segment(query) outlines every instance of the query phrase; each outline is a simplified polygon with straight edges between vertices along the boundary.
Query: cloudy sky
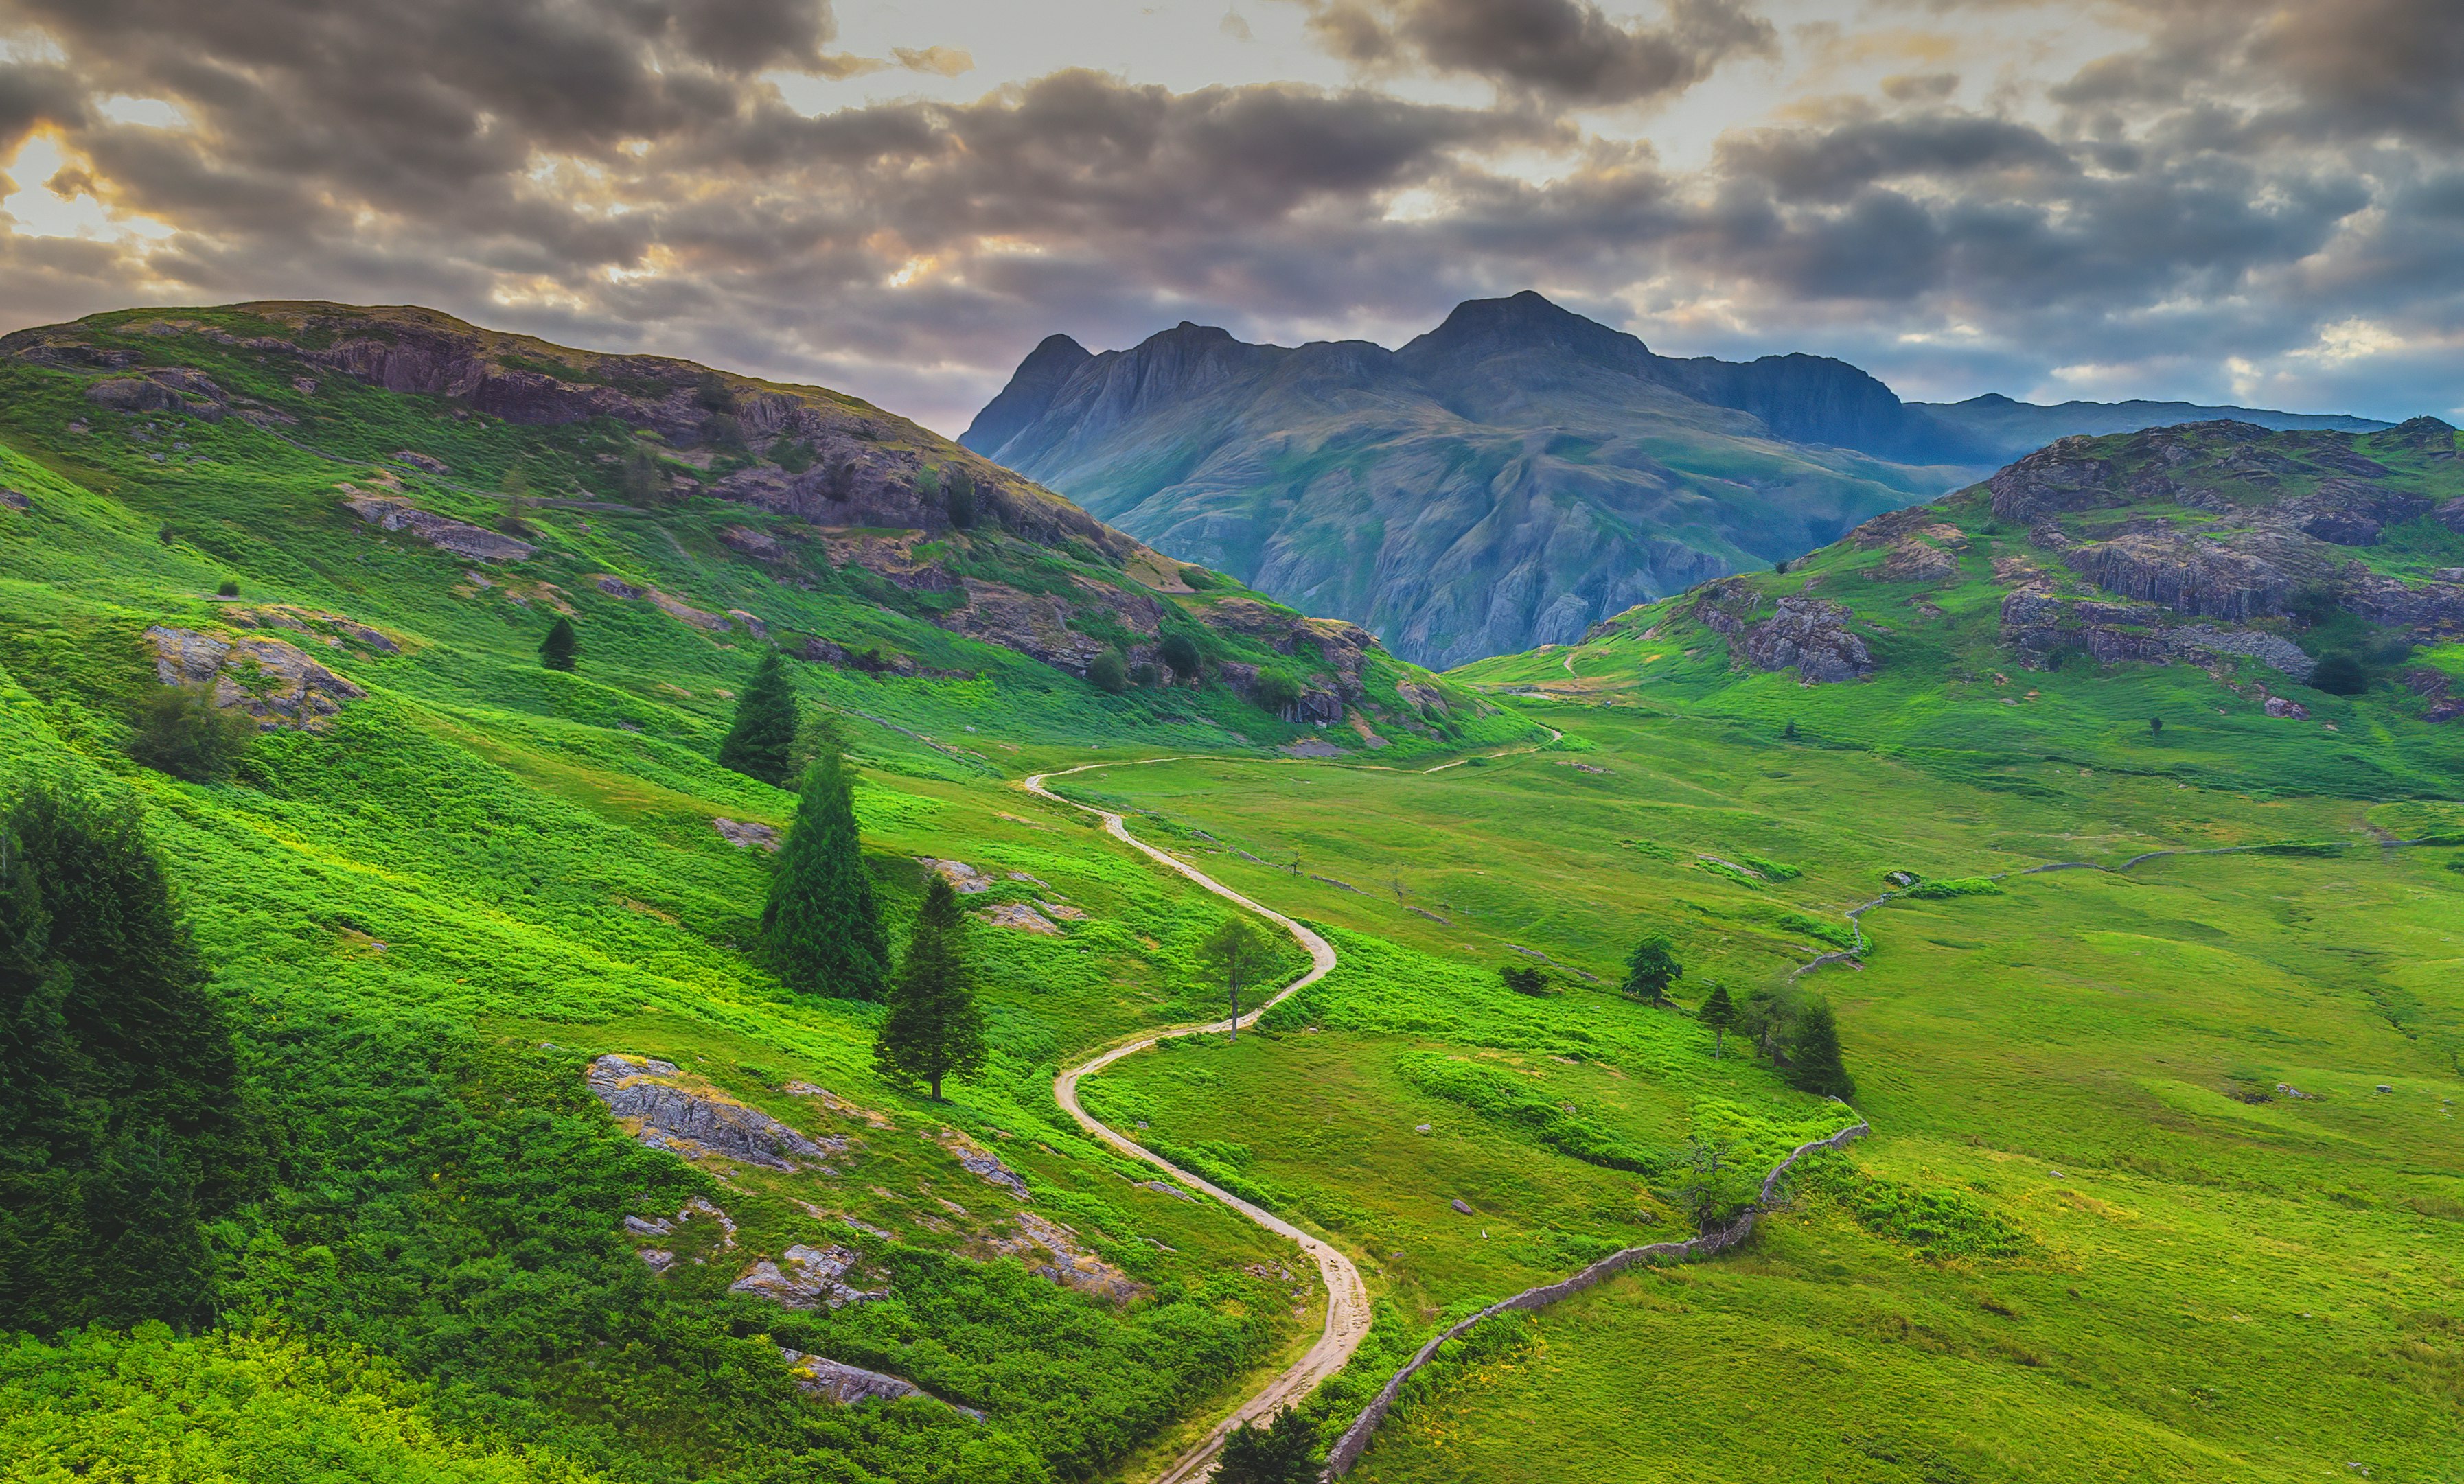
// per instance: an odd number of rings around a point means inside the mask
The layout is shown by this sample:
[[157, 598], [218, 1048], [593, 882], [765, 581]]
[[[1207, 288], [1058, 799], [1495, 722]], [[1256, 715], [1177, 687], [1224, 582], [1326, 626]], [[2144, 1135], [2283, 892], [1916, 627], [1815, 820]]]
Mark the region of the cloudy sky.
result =
[[847, 390], [955, 432], [1048, 332], [1111, 348], [1188, 317], [1255, 338], [1408, 338], [1462, 298], [1535, 288], [1675, 354], [1825, 351], [1868, 366], [1909, 398], [2160, 396], [2390, 416], [2464, 413], [2464, 21], [2453, 0], [0, 0], [0, 329], [116, 307], [282, 297], [422, 303], [575, 344], [664, 352]]

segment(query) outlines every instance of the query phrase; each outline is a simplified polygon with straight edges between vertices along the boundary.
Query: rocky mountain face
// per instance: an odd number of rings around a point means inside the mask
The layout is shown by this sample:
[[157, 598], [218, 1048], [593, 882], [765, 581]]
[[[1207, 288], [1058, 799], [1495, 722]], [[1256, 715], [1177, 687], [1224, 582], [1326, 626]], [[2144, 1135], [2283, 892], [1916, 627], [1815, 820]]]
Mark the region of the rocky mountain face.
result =
[[[2373, 434], [2279, 428], [2224, 420], [2055, 443], [1952, 497], [1880, 516], [1780, 573], [1733, 576], [1595, 627], [1585, 642], [1678, 641], [1688, 622], [1727, 642], [1729, 664], [1741, 671], [1792, 671], [1808, 686], [1862, 681], [1891, 668], [1890, 653], [1971, 653], [1993, 665], [2043, 672], [2079, 659], [2098, 666], [2187, 664], [2205, 669], [2278, 718], [2308, 715], [2297, 687], [2325, 684], [2328, 661], [2343, 668], [2335, 685], [2409, 690], [2428, 722], [2464, 717], [2464, 676], [2452, 659], [2464, 633], [2464, 461], [2453, 426], [2422, 417]], [[1913, 647], [1896, 638], [1906, 629], [1940, 631]]]
[[1461, 304], [1441, 325], [1396, 351], [1355, 340], [1286, 347], [1242, 343], [1223, 330], [1185, 323], [1127, 351], [1092, 355], [1064, 335], [1045, 339], [960, 439], [969, 448], [1034, 476], [1157, 548], [1222, 569], [1284, 601], [1366, 624], [1401, 655], [1438, 666], [1579, 637], [1600, 618], [1722, 575], [1763, 567], [1829, 542], [1874, 514], [1909, 505], [1988, 472], [2019, 430], [2037, 442], [2155, 410], [2159, 404], [2036, 408], [1996, 398], [1947, 407], [1903, 404], [1883, 382], [1838, 360], [1793, 354], [1740, 362], [1657, 356], [1640, 340], [1528, 294]]
[[1947, 488], [1956, 472], [1911, 468], [1850, 447], [1815, 447], [1870, 421], [1864, 441], [1899, 450], [1923, 442], [1885, 387], [1842, 363], [1784, 357], [1746, 367], [1656, 357], [1636, 339], [1528, 295], [1461, 306], [1444, 324], [1397, 352], [1359, 341], [1289, 347], [1248, 345], [1220, 330], [1184, 323], [1127, 352], [1091, 355], [1061, 336], [1045, 340], [960, 441], [1039, 479], [1160, 549], [1219, 568], [1288, 603], [1367, 625], [1399, 655], [1438, 666], [1578, 636], [1600, 617], [1724, 573], [1755, 567], [1829, 540], [1867, 517]]

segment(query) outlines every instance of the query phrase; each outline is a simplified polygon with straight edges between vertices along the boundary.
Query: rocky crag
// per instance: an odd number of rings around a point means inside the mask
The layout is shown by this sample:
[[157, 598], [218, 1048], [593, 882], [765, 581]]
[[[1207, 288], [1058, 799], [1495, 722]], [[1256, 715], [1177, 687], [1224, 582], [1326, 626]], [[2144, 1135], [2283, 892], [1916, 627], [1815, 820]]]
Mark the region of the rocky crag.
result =
[[[1658, 356], [1639, 340], [1528, 294], [1461, 304], [1440, 327], [1396, 351], [1354, 340], [1288, 347], [1242, 343], [1223, 330], [1184, 323], [1126, 351], [1091, 354], [1064, 335], [1042, 342], [960, 441], [1039, 479], [1164, 551], [1221, 569], [1283, 600], [1366, 625], [1402, 656], [1439, 667], [1545, 644], [1573, 643], [1599, 619], [1727, 573], [1753, 570], [1825, 544], [1874, 513], [1912, 504], [1980, 475], [2013, 452], [2011, 428], [2025, 425], [2029, 448], [2061, 433], [2173, 421], [2181, 409], [2150, 404], [2035, 408], [1999, 398], [1949, 407], [1905, 404], [1878, 379], [1837, 360], [1793, 354], [1743, 363]], [[2371, 427], [2362, 419], [2295, 420]]]

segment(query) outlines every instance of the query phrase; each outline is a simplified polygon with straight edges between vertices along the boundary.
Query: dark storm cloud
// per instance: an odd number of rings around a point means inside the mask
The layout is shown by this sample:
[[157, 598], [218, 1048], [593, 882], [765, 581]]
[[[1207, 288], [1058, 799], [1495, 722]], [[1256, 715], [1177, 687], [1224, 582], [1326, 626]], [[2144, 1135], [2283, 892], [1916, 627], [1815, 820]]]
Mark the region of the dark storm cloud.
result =
[[[2061, 365], [2122, 367], [2113, 392], [2228, 396], [2227, 363], [2266, 365], [2286, 400], [2375, 397], [2375, 412], [2464, 404], [2464, 375], [2418, 347], [2365, 361], [2314, 348], [2384, 323], [2429, 345], [2464, 345], [2464, 190], [2437, 144], [2455, 138], [2456, 29], [2427, 0], [2149, 0], [2145, 41], [2046, 90], [2052, 109], [1957, 108], [1954, 74], [1916, 73], [1721, 140], [1705, 170], [1670, 170], [1647, 145], [1587, 135], [1580, 109], [1675, 95], [1730, 57], [1770, 48], [1772, 29], [1740, 5], [1687, 0], [1639, 24], [1577, 0], [1312, 0], [1318, 34], [1365, 67], [1486, 77], [1499, 91], [1488, 108], [1434, 107], [1378, 91], [1259, 84], [1177, 92], [1069, 70], [956, 105], [910, 99], [803, 114], [763, 75], [781, 69], [831, 76], [889, 64], [835, 54], [830, 10], [810, 0], [0, 0], [53, 39], [62, 62], [0, 66], [0, 148], [51, 127], [92, 177], [55, 180], [174, 227], [163, 244], [0, 236], [0, 316], [24, 325], [115, 304], [286, 295], [421, 302], [575, 342], [652, 348], [840, 385], [953, 427], [1052, 329], [1116, 345], [1188, 316], [1254, 336], [1413, 333], [1461, 297], [1535, 286], [1614, 320], [1632, 303], [1682, 329], [1683, 352], [1824, 349], [1938, 391], [2031, 390]], [[112, 122], [98, 102], [113, 94], [170, 100], [189, 121], [174, 128]], [[948, 76], [967, 61], [949, 48], [908, 48], [901, 64]], [[1536, 151], [1556, 163], [1542, 180], [1504, 168]], [[2358, 5], [2381, 33], [2335, 34]]]
[[1441, 72], [1482, 76], [1507, 89], [1577, 104], [1616, 104], [1674, 93], [1695, 84], [1733, 55], [1771, 52], [1776, 37], [1771, 25], [1729, 0], [1671, 0], [1663, 25], [1621, 27], [1588, 0], [1315, 0], [1310, 25], [1329, 50], [1348, 60], [1372, 67], [1406, 62]]

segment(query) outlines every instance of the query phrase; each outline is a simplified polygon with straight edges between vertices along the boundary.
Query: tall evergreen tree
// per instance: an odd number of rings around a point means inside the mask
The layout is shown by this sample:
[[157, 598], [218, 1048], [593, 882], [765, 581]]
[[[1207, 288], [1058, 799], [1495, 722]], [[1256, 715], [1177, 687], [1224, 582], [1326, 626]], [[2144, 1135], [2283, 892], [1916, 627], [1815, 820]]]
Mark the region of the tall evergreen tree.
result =
[[164, 874], [134, 812], [110, 813], [76, 797], [36, 791], [19, 802], [0, 825], [0, 1331], [160, 1318], [180, 1324], [201, 1323], [211, 1314], [212, 1276], [199, 1228], [235, 1207], [253, 1168], [230, 1034]]
[[762, 922], [765, 944], [781, 978], [796, 991], [874, 1000], [882, 996], [890, 955], [866, 867], [852, 801], [852, 775], [841, 752], [825, 747], [805, 775], [798, 812], [780, 855]]
[[913, 927], [908, 950], [889, 993], [888, 1012], [877, 1034], [873, 1056], [876, 1067], [890, 1077], [926, 1080], [933, 1099], [939, 1102], [944, 1077], [974, 1078], [986, 1063], [985, 1016], [974, 994], [973, 971], [965, 943], [966, 920], [949, 881], [935, 875]]
[[1623, 987], [1624, 993], [1648, 1003], [1669, 1005], [1668, 987], [1683, 975], [1683, 967], [1675, 954], [1672, 942], [1664, 931], [1654, 930], [1644, 935], [1629, 958], [1629, 972]]
[[1738, 1011], [1724, 986], [1714, 983], [1707, 997], [1698, 1012], [1698, 1018], [1715, 1030], [1715, 1060], [1722, 1058], [1725, 1033], [1738, 1023]]
[[1798, 1088], [1817, 1095], [1847, 1100], [1854, 1098], [1856, 1088], [1844, 1066], [1833, 1011], [1825, 999], [1810, 995], [1796, 1011], [1791, 1036], [1789, 1080]]
[[569, 619], [560, 615], [539, 649], [544, 667], [568, 672], [575, 670], [580, 649], [577, 633]]
[[731, 728], [720, 747], [717, 759], [721, 765], [778, 787], [785, 787], [794, 780], [794, 756], [799, 722], [798, 709], [781, 656], [773, 648], [766, 655], [739, 697]]

